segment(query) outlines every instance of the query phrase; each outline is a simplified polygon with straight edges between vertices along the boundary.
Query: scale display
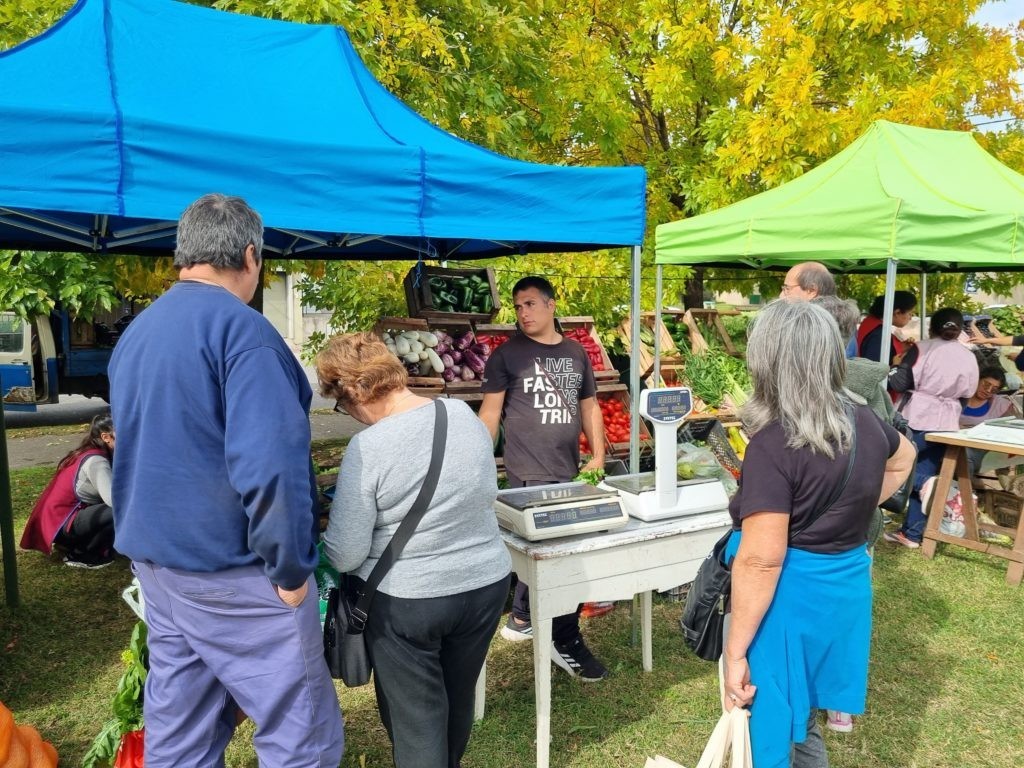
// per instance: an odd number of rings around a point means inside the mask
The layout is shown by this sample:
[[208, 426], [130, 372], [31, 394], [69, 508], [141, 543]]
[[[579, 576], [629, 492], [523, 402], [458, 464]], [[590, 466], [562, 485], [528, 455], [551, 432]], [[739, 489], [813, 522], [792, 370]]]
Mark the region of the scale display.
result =
[[619, 502], [616, 500], [612, 502], [591, 506], [570, 508], [551, 511], [537, 510], [532, 513], [534, 526], [539, 529], [547, 529], [599, 520], [615, 519], [621, 517], [621, 508]]
[[654, 423], [674, 424], [682, 420], [692, 412], [692, 395], [690, 389], [685, 387], [646, 390], [641, 393], [640, 413]]

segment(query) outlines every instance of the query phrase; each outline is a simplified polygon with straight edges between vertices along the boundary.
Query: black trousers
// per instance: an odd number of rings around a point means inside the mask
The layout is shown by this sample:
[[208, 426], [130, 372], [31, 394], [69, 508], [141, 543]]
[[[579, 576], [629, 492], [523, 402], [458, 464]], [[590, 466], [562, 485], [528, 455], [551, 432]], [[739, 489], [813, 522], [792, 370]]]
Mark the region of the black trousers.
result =
[[437, 598], [411, 599], [394, 597], [378, 591], [374, 597], [366, 628], [366, 638], [381, 719], [391, 739], [395, 768], [458, 768], [468, 743], [473, 721], [474, 689], [505, 602], [511, 576], [507, 575], [493, 584], [471, 591]]
[[[582, 606], [577, 606], [576, 612], [556, 617], [552, 621], [552, 639], [555, 644], [564, 645], [572, 642], [581, 634], [579, 622], [579, 618]], [[529, 589], [523, 582], [516, 583], [512, 607], [512, 615], [521, 621], [530, 621]], [[507, 472], [507, 479], [510, 488], [514, 488], [545, 485], [552, 484], [545, 481], [528, 481], [522, 480]]]
[[65, 549], [72, 558], [86, 562], [98, 562], [110, 559], [113, 555], [114, 529], [112, 508], [103, 503], [81, 508], [75, 516], [69, 528], [62, 528], [55, 538], [55, 543]]

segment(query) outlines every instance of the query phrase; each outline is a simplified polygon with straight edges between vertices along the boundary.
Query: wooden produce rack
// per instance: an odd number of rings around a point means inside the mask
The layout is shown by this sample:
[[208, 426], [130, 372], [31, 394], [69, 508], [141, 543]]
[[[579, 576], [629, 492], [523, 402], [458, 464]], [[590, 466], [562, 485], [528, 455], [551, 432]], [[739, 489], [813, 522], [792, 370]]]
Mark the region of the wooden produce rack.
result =
[[[634, 417], [627, 385], [615, 383], [617, 384], [606, 384], [599, 387], [597, 395], [599, 401], [608, 400], [615, 400], [621, 404], [626, 413], [630, 414], [630, 418]], [[628, 458], [630, 449], [630, 442], [613, 442], [609, 440], [606, 432], [605, 438], [607, 458]], [[641, 448], [653, 447], [653, 439], [643, 419], [636, 415], [639, 420]]]
[[724, 311], [713, 309], [695, 309], [682, 311], [676, 310], [670, 310], [662, 313], [676, 316], [681, 315], [682, 320], [689, 330], [692, 347], [694, 352], [709, 348], [697, 321], [701, 321], [714, 328], [721, 340], [727, 353], [735, 357], [742, 357], [741, 353], [736, 348], [721, 318], [722, 314], [735, 315], [739, 314], [736, 310]]
[[[647, 382], [649, 386], [679, 386], [683, 363], [676, 345], [664, 324], [659, 325], [660, 330], [656, 338], [658, 344], [661, 381], [653, 381], [654, 363], [653, 347], [649, 347], [643, 343], [634, 345], [632, 338], [632, 320], [628, 317], [620, 324], [619, 335], [623, 342], [627, 353], [632, 357], [635, 348], [638, 356], [641, 379]], [[654, 312], [642, 312], [641, 317], [641, 325], [654, 332]]]
[[[471, 320], [450, 316], [458, 313], [446, 313], [429, 316], [427, 322], [431, 331], [443, 331], [453, 338], [457, 338], [471, 332], [476, 337], [474, 326]], [[466, 382], [460, 379], [446, 383], [442, 378], [443, 392], [445, 396], [462, 400], [473, 406], [478, 407], [483, 398], [480, 392], [481, 382], [478, 377]]]
[[570, 316], [557, 319], [564, 336], [571, 338], [572, 333], [578, 333], [581, 328], [596, 346], [601, 358], [600, 366], [593, 362], [595, 380], [600, 385], [604, 382], [618, 383], [620, 377], [604, 347], [597, 332], [595, 322], [592, 316]]
[[[382, 336], [385, 331], [399, 332], [412, 330], [417, 331], [430, 331], [426, 320], [417, 318], [383, 317], [375, 325], [373, 331], [377, 336]], [[430, 376], [409, 376], [408, 383], [409, 389], [416, 394], [429, 397], [439, 396], [443, 391], [445, 383], [438, 373]]]
[[[494, 318], [501, 305], [493, 269], [489, 267], [460, 269], [436, 267], [417, 264], [405, 276], [403, 284], [410, 316], [443, 322], [453, 320], [488, 322]], [[471, 277], [475, 275], [485, 281], [489, 287], [491, 308], [488, 312], [460, 312], [438, 311], [435, 307], [435, 297], [429, 281], [433, 277], [448, 278]]]

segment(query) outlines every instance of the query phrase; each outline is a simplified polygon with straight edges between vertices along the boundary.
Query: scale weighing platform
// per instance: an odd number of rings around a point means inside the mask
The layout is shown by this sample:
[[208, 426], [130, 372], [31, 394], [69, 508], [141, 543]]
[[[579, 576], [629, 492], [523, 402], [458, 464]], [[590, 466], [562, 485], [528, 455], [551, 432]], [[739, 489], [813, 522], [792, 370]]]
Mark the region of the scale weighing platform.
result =
[[629, 519], [616, 491], [592, 486], [582, 481], [504, 490], [499, 492], [494, 506], [499, 525], [530, 541], [610, 530], [625, 525]]
[[619, 493], [623, 505], [630, 516], [649, 522], [668, 518], [699, 514], [727, 509], [728, 497], [720, 480], [712, 478], [700, 478], [684, 481], [677, 480], [677, 449], [676, 436], [679, 426], [692, 411], [692, 393], [688, 387], [647, 389], [640, 393], [639, 413], [653, 424], [655, 443], [655, 472], [605, 478], [601, 485]]

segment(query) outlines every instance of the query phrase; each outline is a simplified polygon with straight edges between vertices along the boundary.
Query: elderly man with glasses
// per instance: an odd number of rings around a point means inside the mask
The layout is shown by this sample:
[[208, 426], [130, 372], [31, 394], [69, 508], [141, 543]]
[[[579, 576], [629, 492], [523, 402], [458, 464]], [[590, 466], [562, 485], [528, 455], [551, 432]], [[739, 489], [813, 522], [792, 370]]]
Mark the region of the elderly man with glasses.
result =
[[790, 301], [809, 301], [820, 296], [836, 296], [836, 288], [834, 278], [825, 266], [818, 262], [804, 262], [793, 266], [786, 274], [780, 293], [780, 298]]

